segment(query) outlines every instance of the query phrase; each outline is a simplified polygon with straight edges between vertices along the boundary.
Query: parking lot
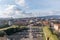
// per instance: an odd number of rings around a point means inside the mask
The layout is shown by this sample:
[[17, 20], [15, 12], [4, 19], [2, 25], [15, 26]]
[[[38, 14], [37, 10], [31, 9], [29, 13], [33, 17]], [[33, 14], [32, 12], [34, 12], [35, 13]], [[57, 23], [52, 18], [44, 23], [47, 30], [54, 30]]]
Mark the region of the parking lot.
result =
[[43, 40], [43, 30], [42, 29], [37, 27], [38, 28], [32, 28], [32, 32], [33, 38], [35, 40]]
[[[29, 26], [29, 28], [27, 30], [24, 30], [20, 32], [18, 32], [12, 35], [8, 36], [8, 39], [10, 39], [10, 40], [43, 40], [43, 31], [42, 28], [36, 27], [36, 28], [32, 28], [32, 26]], [[30, 28], [31, 27], [31, 28]]]

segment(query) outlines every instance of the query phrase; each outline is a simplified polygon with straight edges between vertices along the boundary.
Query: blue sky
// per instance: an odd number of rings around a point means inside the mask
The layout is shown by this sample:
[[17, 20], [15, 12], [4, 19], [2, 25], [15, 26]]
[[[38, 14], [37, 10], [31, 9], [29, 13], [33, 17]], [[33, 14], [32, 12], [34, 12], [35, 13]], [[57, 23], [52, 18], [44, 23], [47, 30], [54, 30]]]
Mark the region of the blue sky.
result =
[[3, 17], [12, 17], [10, 16], [17, 17], [21, 17], [19, 18], [28, 17], [34, 17], [41, 16], [54, 15], [60, 15], [60, 0], [0, 0], [0, 18]]

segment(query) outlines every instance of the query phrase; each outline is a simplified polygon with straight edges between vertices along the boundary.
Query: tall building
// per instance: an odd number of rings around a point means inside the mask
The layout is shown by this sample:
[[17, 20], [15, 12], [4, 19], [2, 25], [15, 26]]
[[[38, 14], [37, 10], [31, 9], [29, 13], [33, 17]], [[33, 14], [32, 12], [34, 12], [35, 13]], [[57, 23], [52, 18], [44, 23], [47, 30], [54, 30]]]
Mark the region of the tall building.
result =
[[13, 24], [12, 23], [9, 19], [8, 24], [9, 26]]

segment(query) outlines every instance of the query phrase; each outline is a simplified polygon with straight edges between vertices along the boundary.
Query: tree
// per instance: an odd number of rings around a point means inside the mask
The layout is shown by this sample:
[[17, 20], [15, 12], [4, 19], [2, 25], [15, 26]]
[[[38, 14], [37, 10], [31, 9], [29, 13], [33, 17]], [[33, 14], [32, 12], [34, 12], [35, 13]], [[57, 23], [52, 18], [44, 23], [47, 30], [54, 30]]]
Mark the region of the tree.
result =
[[4, 37], [4, 35], [7, 34], [3, 31], [0, 31], [0, 37]]

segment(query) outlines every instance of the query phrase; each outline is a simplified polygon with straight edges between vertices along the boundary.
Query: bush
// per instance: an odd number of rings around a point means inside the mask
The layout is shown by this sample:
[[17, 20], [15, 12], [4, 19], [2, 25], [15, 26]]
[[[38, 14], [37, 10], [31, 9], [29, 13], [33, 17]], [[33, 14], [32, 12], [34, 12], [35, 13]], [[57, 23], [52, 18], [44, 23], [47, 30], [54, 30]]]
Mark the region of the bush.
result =
[[4, 35], [7, 34], [3, 31], [0, 31], [0, 37], [4, 37]]
[[10, 35], [16, 32], [16, 29], [15, 28], [11, 28], [4, 31], [8, 34], [6, 35]]
[[24, 30], [27, 30], [28, 28], [24, 26], [22, 26], [20, 27], [10, 28], [6, 30], [3, 31], [5, 31], [7, 35], [11, 35], [17, 32], [20, 32]]

